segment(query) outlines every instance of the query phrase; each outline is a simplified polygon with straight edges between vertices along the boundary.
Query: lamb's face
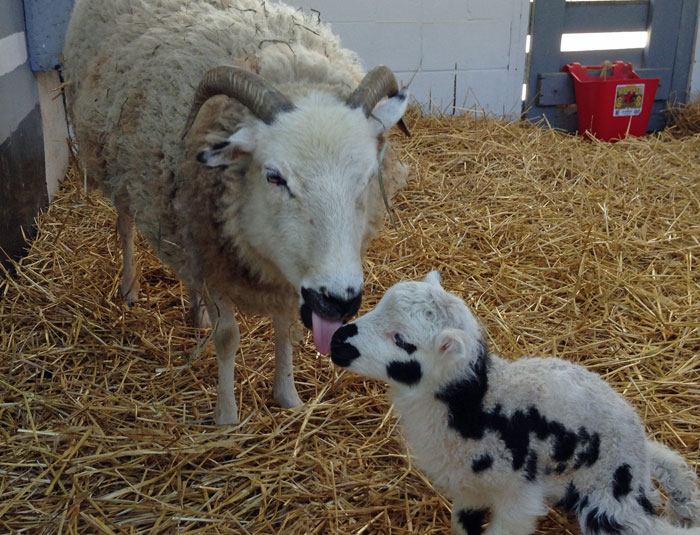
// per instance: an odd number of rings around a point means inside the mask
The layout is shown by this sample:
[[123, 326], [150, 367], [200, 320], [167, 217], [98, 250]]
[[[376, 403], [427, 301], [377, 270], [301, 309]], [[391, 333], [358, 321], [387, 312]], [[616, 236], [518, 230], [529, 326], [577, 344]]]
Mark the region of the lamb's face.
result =
[[382, 122], [366, 117], [361, 108], [353, 109], [334, 97], [321, 93], [313, 93], [295, 103], [294, 110], [279, 114], [270, 125], [254, 119], [225, 141], [200, 152], [199, 160], [211, 166], [228, 165], [244, 155], [248, 162], [241, 214], [237, 219], [246, 222], [231, 230], [234, 238], [247, 244], [277, 267], [299, 294], [301, 317], [306, 326], [313, 329], [316, 346], [323, 353], [329, 353], [332, 335], [342, 322], [356, 313], [360, 306], [363, 280], [361, 257], [363, 241], [368, 230], [368, 194], [377, 194], [378, 136], [400, 119], [405, 109], [405, 96], [393, 98], [375, 108], [375, 113], [385, 118]]
[[482, 343], [480, 328], [466, 305], [459, 299], [441, 288], [437, 272], [432, 272], [421, 282], [401, 282], [390, 288], [380, 301], [375, 309], [353, 322], [342, 327], [334, 334], [331, 346], [331, 358], [335, 364], [365, 376], [386, 381], [393, 386], [415, 388], [422, 384], [432, 387], [448, 380], [478, 354], [478, 346]]

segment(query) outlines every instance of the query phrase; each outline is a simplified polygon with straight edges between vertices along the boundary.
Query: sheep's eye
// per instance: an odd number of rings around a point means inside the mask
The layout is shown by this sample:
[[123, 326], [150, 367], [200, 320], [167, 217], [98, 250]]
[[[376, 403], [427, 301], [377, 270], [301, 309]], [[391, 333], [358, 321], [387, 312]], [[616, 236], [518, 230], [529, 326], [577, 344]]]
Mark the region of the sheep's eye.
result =
[[264, 172], [268, 183], [276, 185], [285, 187], [287, 186], [287, 182], [282, 176], [278, 170], [270, 168], [265, 168]]

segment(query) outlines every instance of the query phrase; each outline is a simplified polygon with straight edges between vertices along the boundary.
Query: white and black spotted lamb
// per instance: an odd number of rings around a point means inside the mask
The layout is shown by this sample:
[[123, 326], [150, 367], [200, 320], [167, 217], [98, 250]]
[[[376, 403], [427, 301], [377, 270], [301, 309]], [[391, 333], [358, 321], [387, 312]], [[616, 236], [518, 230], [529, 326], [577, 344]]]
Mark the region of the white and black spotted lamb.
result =
[[[487, 535], [526, 535], [534, 532], [538, 516], [545, 515], [550, 504], [576, 514], [584, 535], [700, 535], [700, 496], [695, 475], [679, 455], [660, 443], [648, 439], [633, 408], [600, 377], [582, 367], [556, 358], [523, 358], [512, 362], [488, 353], [481, 328], [463, 301], [442, 289], [438, 272], [431, 272], [423, 282], [401, 282], [390, 289], [374, 310], [335, 332], [330, 354], [335, 364], [364, 375], [389, 382], [391, 399], [400, 414], [405, 437], [418, 466], [453, 500], [452, 533], [478, 535], [490, 513]], [[665, 517], [658, 516], [659, 494], [652, 482], [652, 475], [662, 482], [669, 496]]]

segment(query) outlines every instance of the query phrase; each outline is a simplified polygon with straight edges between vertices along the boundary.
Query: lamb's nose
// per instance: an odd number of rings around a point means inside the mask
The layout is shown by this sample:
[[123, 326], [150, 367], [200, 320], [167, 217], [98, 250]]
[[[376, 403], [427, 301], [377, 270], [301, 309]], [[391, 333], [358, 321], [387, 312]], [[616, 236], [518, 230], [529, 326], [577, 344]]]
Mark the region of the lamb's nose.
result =
[[350, 323], [338, 329], [333, 336], [331, 343], [331, 360], [337, 365], [343, 367], [349, 366], [351, 362], [360, 356], [360, 354], [356, 347], [346, 340], [357, 334], [358, 330], [354, 323]]

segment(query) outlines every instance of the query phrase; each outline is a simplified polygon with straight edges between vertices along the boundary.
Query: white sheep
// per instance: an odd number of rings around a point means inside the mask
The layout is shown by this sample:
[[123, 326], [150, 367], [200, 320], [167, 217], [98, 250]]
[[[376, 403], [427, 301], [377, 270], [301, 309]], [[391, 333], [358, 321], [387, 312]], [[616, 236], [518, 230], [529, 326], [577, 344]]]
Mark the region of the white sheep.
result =
[[[430, 273], [423, 282], [402, 282], [390, 288], [374, 310], [337, 330], [331, 344], [331, 358], [338, 366], [390, 383], [390, 398], [399, 413], [405, 439], [417, 464], [452, 501], [452, 534], [480, 535], [486, 515], [490, 514], [487, 535], [527, 535], [534, 532], [538, 516], [547, 514], [547, 506], [557, 505], [577, 515], [583, 534], [650, 535], [700, 535], [700, 511], [700, 500], [695, 475], [677, 453], [647, 437], [633, 408], [600, 377], [582, 367], [556, 358], [523, 358], [512, 362], [488, 353], [481, 328], [463, 301], [442, 289], [438, 272]], [[668, 517], [678, 528], [655, 514], [660, 500], [650, 477], [661, 480], [669, 494]]]
[[204, 305], [214, 329], [219, 381], [215, 419], [220, 425], [238, 422], [232, 363], [240, 341], [233, 303], [247, 313], [272, 315], [275, 336], [275, 370], [273, 397], [285, 408], [301, 404], [293, 379], [291, 330], [298, 317], [312, 330], [319, 351], [328, 352], [333, 331], [359, 308], [363, 280], [361, 256], [384, 217], [384, 205], [377, 176], [380, 167], [388, 197], [406, 183], [407, 171], [385, 144], [385, 131], [401, 121], [408, 100], [389, 69], [380, 66], [365, 76], [354, 53], [340, 47], [339, 39], [317, 20], [287, 6], [253, 0], [77, 0], [68, 30], [64, 50], [69, 104], [83, 162], [89, 174], [110, 195], [116, 207], [123, 250], [122, 296], [130, 306], [136, 301], [139, 288], [133, 242], [134, 222], [157, 253], [186, 285], [190, 296], [190, 314], [196, 323], [204, 321]]

